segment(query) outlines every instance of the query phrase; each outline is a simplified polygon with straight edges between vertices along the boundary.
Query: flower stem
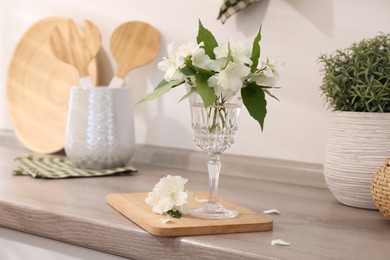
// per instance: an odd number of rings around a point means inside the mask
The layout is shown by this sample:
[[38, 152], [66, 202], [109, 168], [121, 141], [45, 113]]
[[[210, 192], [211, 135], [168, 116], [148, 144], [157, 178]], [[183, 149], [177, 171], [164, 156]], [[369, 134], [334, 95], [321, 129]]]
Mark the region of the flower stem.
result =
[[208, 117], [212, 116], [211, 115], [211, 113], [213, 113], [212, 124], [210, 128], [209, 126], [209, 131], [212, 132], [213, 132], [217, 129], [218, 125], [218, 119], [221, 120], [221, 124], [220, 127], [225, 128], [225, 120], [227, 115], [226, 108], [224, 107], [226, 100], [222, 97], [221, 96], [219, 101], [217, 98], [213, 106], [208, 107]]
[[216, 123], [217, 117], [217, 109], [219, 108], [215, 107], [210, 107], [210, 113], [212, 109], [213, 111], [214, 109], [213, 113], [214, 111], [213, 118], [213, 122], [211, 127], [210, 130], [209, 128], [210, 132], [214, 132], [217, 126], [217, 121]]

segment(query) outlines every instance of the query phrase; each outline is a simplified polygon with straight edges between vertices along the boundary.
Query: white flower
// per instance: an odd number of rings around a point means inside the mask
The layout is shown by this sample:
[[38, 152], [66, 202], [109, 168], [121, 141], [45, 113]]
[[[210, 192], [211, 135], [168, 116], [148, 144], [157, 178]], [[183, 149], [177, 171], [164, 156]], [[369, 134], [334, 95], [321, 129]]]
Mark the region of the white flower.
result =
[[276, 85], [276, 83], [277, 79], [274, 77], [267, 77], [263, 72], [259, 72], [261, 73], [255, 74], [251, 77], [252, 81], [256, 82], [257, 85], [263, 86], [267, 86], [272, 87]]
[[226, 63], [226, 60], [229, 54], [229, 45], [230, 47], [231, 55], [233, 59], [233, 61], [235, 61], [250, 65], [253, 63], [250, 58], [251, 54], [251, 50], [249, 45], [246, 43], [242, 41], [239, 42], [235, 44], [227, 43], [223, 43], [215, 48], [214, 49], [214, 53], [216, 57], [216, 60], [220, 66], [222, 64], [223, 67]]
[[216, 59], [225, 58], [228, 56], [228, 52], [229, 52], [228, 48], [229, 44], [224, 42], [222, 43], [218, 46], [214, 48], [214, 51], [213, 49]]
[[215, 60], [212, 60], [211, 64], [210, 65], [210, 69], [211, 69], [218, 72], [222, 70], [225, 67], [227, 59], [228, 53], [228, 43], [222, 42], [219, 46], [215, 47], [213, 51], [215, 55]]
[[227, 99], [235, 95], [243, 86], [243, 79], [248, 76], [250, 72], [250, 68], [239, 62], [230, 62], [226, 67], [226, 68], [219, 73], [209, 78], [208, 82], [210, 86], [214, 87], [215, 93], [217, 95], [223, 95]]
[[202, 45], [203, 47], [203, 43], [197, 44], [197, 45], [191, 42], [188, 43], [188, 44], [180, 46], [177, 52], [176, 60], [176, 64], [181, 68], [185, 66], [185, 60], [186, 58], [191, 56], [199, 50]]
[[180, 46], [177, 53], [178, 57], [182, 57], [186, 58], [186, 57], [190, 56], [199, 49], [202, 43], [198, 45], [194, 44], [193, 42], [189, 42], [189, 43]]
[[267, 59], [266, 63], [262, 62], [259, 69], [259, 72], [253, 74], [251, 78], [253, 82], [254, 81], [259, 85], [268, 86], [272, 87], [276, 85], [276, 83], [279, 78], [278, 68], [280, 65], [276, 62], [271, 62]]
[[168, 56], [169, 57], [164, 57], [162, 61], [158, 63], [158, 67], [161, 71], [165, 71], [164, 79], [167, 81], [183, 79], [184, 75], [179, 70], [182, 65], [181, 63], [178, 63], [177, 55], [175, 51], [174, 44], [172, 43], [167, 46]]
[[192, 64], [197, 67], [205, 69], [209, 69], [209, 67], [211, 60], [209, 56], [205, 54], [205, 50], [202, 48], [197, 49], [192, 55]]
[[188, 180], [179, 176], [173, 176], [169, 175], [161, 179], [155, 186], [152, 191], [148, 193], [148, 197], [144, 200], [148, 205], [153, 206], [152, 212], [159, 214], [163, 214], [170, 210], [178, 210], [183, 213], [185, 213], [185, 207], [188, 202], [189, 197], [188, 192], [184, 191], [184, 185]]
[[234, 62], [235, 61], [239, 61], [250, 66], [253, 63], [250, 58], [251, 54], [251, 50], [249, 45], [245, 42], [244, 42], [241, 41], [236, 44], [231, 46], [231, 50]]
[[219, 58], [221, 59], [211, 60], [211, 61], [209, 65], [208, 66], [209, 69], [214, 71], [219, 72], [224, 68], [226, 64], [226, 60], [228, 59], [224, 58]]
[[278, 75], [278, 70], [280, 66], [276, 61], [271, 62], [269, 62], [268, 58], [267, 60], [264, 64], [264, 62], [262, 62], [262, 67], [259, 69], [264, 69], [264, 74], [268, 77], [275, 77], [277, 73], [277, 77]]

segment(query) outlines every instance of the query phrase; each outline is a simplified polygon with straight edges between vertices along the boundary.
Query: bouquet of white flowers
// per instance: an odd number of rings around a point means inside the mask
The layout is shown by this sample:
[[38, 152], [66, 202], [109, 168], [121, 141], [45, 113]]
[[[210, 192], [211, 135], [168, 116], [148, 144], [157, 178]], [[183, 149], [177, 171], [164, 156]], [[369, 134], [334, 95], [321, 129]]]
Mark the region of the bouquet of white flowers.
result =
[[244, 104], [252, 117], [259, 122], [262, 130], [267, 110], [265, 93], [276, 99], [268, 90], [274, 87], [279, 77], [277, 69], [278, 66], [276, 62], [271, 62], [267, 59], [264, 63], [260, 61], [260, 49], [261, 31], [260, 29], [251, 46], [243, 42], [239, 42], [235, 44], [230, 42], [219, 44], [211, 32], [204, 27], [199, 20], [199, 27], [197, 39], [197, 45], [191, 42], [185, 45], [180, 46], [176, 49], [173, 43], [168, 45], [168, 56], [164, 58], [158, 65], [159, 69], [165, 72], [164, 78], [159, 84], [153, 92], [149, 94], [138, 103], [155, 99], [165, 93], [176, 87], [185, 83], [190, 87], [189, 91], [181, 100], [187, 98], [193, 94], [198, 93], [203, 101], [205, 107], [222, 105], [240, 92]]

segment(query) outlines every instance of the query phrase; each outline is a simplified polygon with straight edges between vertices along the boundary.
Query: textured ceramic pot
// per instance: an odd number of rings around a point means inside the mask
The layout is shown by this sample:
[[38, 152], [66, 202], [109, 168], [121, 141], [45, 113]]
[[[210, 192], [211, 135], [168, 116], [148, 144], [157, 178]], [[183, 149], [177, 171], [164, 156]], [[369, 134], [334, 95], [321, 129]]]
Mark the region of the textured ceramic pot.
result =
[[135, 140], [132, 101], [132, 94], [130, 88], [118, 88], [98, 87], [90, 88], [72, 87], [70, 98], [66, 133], [65, 148], [65, 152], [70, 161], [80, 168], [97, 169], [106, 169], [124, 166], [131, 158], [134, 152], [135, 146]]
[[375, 205], [373, 204], [370, 190], [372, 177], [378, 169], [382, 166], [385, 159], [389, 157], [390, 153], [390, 113], [345, 112], [331, 112], [329, 119], [329, 123], [327, 140], [324, 158], [324, 174], [326, 182], [330, 190], [337, 200], [346, 205], [362, 208], [375, 209]]

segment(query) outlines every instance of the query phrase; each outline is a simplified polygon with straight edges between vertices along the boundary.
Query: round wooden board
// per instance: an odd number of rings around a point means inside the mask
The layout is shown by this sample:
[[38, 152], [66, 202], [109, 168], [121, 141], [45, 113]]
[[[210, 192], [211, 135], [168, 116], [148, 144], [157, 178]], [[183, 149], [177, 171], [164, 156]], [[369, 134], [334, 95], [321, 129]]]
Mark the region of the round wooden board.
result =
[[[64, 35], [68, 35], [68, 19], [59, 17], [50, 17], [37, 22], [27, 30], [18, 43], [15, 49], [9, 65], [7, 80], [7, 103], [10, 117], [16, 133], [21, 142], [31, 150], [40, 153], [53, 153], [62, 150], [64, 146], [66, 125], [70, 87], [79, 84], [79, 76], [77, 70], [70, 65], [58, 60], [53, 54], [50, 48], [49, 37], [54, 26], [58, 26], [61, 31]], [[96, 59], [89, 65], [89, 72], [95, 84], [97, 84], [98, 74], [98, 68]]]

